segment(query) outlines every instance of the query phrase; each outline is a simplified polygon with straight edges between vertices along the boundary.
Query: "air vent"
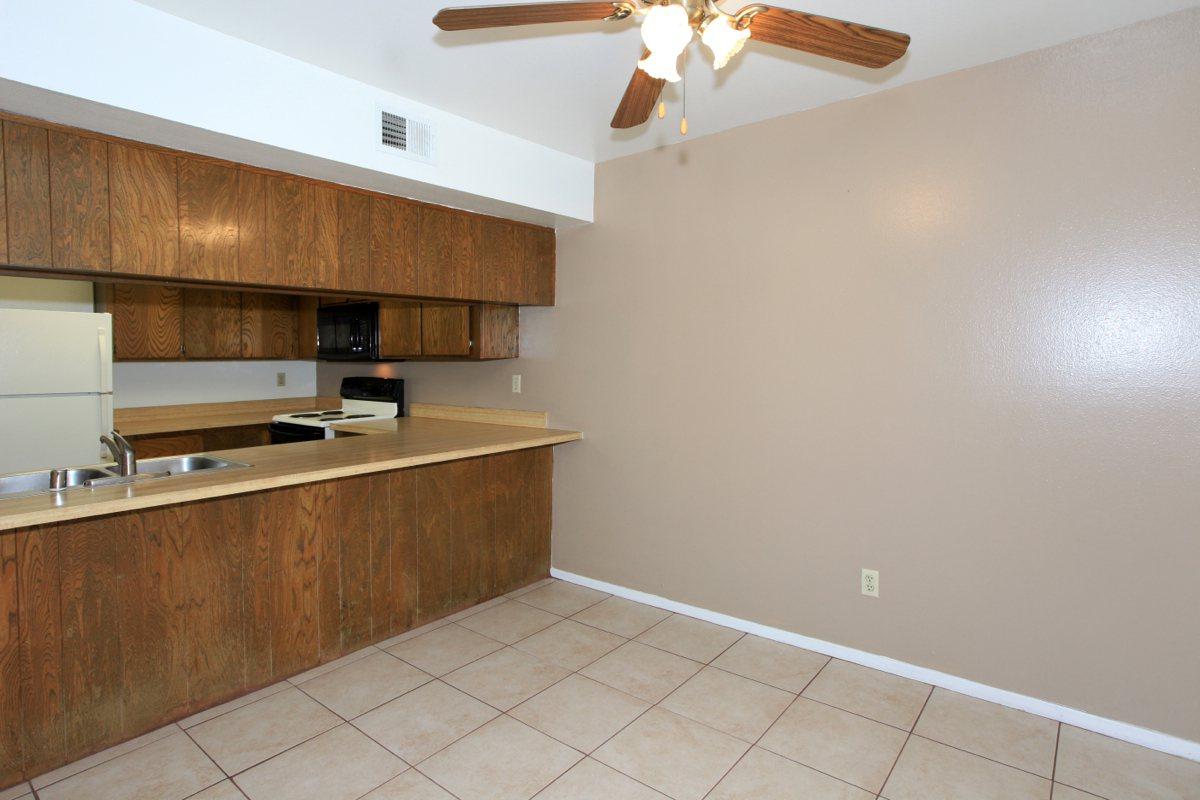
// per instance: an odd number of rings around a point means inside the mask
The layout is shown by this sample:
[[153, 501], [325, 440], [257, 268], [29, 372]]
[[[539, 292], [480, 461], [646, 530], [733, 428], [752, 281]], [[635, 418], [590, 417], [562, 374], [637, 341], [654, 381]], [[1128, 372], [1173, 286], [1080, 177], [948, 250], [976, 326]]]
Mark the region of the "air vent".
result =
[[433, 161], [435, 139], [433, 126], [428, 123], [386, 110], [380, 110], [380, 123], [378, 143], [383, 150], [400, 153], [425, 161]]

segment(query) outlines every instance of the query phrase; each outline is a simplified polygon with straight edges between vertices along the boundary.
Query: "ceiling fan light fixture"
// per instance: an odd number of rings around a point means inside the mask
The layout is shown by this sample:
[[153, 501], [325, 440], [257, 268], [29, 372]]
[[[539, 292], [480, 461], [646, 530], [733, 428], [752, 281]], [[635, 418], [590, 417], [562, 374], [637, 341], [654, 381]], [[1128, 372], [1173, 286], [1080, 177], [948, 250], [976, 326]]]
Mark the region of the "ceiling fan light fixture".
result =
[[666, 80], [673, 83], [682, 80], [678, 70], [678, 59], [691, 40], [694, 33], [687, 10], [681, 5], [654, 5], [647, 10], [641, 29], [642, 40], [651, 54], [638, 62], [638, 66], [653, 78]]
[[713, 56], [713, 67], [718, 70], [726, 66], [729, 62], [743, 47], [750, 35], [749, 27], [738, 27], [732, 18], [723, 13], [709, 19], [703, 27], [701, 41], [711, 52]]

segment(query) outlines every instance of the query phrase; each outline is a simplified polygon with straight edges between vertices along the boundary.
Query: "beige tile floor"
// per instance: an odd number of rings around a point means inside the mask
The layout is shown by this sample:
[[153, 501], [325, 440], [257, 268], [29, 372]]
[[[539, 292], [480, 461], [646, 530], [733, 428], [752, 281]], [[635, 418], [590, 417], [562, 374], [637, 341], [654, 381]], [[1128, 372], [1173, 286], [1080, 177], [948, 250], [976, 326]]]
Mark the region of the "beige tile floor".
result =
[[1006, 708], [559, 581], [546, 581], [309, 671], [0, 793], [0, 800], [555, 800], [1120, 800], [1200, 800], [1200, 765]]

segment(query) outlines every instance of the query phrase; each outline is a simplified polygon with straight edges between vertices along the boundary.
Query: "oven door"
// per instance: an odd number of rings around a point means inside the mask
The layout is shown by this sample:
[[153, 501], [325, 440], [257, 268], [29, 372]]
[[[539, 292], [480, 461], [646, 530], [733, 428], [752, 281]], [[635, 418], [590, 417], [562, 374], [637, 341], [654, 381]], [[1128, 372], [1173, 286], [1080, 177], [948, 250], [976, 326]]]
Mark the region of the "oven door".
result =
[[320, 360], [370, 361], [379, 359], [378, 328], [379, 308], [378, 303], [349, 303], [319, 307], [317, 317], [317, 355]]
[[284, 422], [271, 422], [268, 427], [271, 445], [305, 441], [325, 439], [325, 428], [314, 426], [293, 424]]

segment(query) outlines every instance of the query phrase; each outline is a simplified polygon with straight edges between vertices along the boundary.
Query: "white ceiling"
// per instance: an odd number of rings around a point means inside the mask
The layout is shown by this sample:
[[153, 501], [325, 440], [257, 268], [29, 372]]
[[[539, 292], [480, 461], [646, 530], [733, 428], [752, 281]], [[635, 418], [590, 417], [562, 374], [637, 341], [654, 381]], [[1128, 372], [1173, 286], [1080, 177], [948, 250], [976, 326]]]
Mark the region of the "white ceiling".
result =
[[[636, 23], [574, 23], [452, 33], [438, 31], [429, 20], [442, 5], [498, 5], [510, 0], [240, 0], [140, 0], [146, 4], [281, 53], [521, 137], [596, 162], [678, 141], [678, 86], [668, 88], [669, 116], [628, 131], [612, 131], [609, 121], [641, 51]], [[752, 41], [727, 69], [715, 74], [697, 42], [693, 44], [687, 66], [689, 135], [693, 138], [1011, 56], [1197, 5], [1199, 0], [802, 0], [780, 0], [779, 5], [909, 33], [913, 41], [905, 58], [883, 70], [864, 69]], [[738, 9], [751, 1], [726, 0], [726, 8]]]

